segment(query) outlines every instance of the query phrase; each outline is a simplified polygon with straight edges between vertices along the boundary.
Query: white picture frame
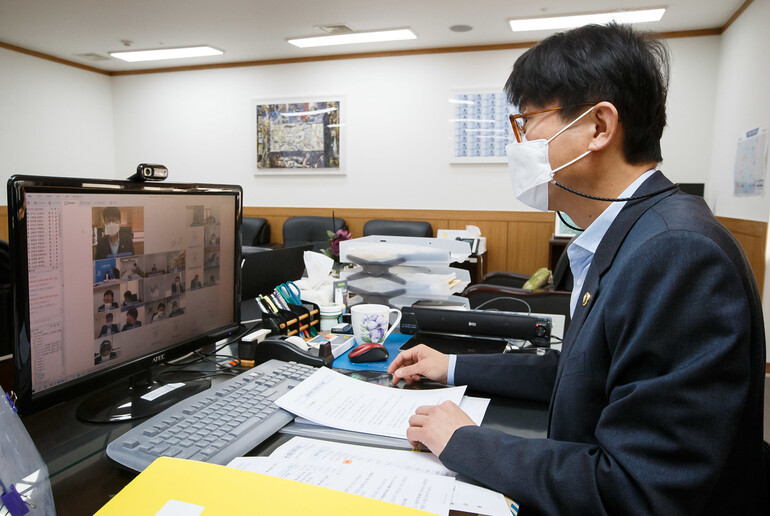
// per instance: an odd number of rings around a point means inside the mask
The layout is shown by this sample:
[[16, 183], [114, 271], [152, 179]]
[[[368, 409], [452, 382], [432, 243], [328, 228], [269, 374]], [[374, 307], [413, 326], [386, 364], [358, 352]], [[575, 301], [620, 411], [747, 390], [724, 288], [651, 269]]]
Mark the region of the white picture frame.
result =
[[275, 176], [308, 175], [317, 176], [346, 174], [346, 137], [345, 116], [346, 102], [343, 96], [337, 95], [309, 96], [279, 99], [254, 99], [252, 105], [254, 119], [253, 142], [253, 159], [255, 176]]
[[449, 148], [450, 164], [483, 163], [502, 164], [506, 163], [505, 146], [514, 139], [508, 116], [514, 110], [508, 103], [504, 92], [497, 88], [463, 88], [450, 91], [448, 101]]

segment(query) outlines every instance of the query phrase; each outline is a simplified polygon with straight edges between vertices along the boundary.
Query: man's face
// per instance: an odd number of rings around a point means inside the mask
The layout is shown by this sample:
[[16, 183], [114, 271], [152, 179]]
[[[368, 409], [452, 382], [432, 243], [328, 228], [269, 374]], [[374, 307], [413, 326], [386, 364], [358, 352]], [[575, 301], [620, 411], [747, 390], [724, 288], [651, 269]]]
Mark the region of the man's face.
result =
[[126, 317], [127, 322], [130, 326], [131, 325], [135, 324], [136, 320], [134, 316], [131, 314], [127, 314]]
[[113, 316], [111, 314], [106, 317], [106, 323], [109, 324], [107, 325], [112, 324], [113, 320]]
[[104, 304], [108, 305], [112, 304], [113, 300], [113, 296], [110, 294], [104, 294], [103, 299]]
[[[550, 168], [555, 169], [573, 160], [588, 150], [591, 132], [590, 113], [548, 143]], [[527, 118], [525, 129], [527, 141], [542, 139], [548, 140], [581, 114], [582, 112], [566, 120], [562, 119], [559, 111], [542, 112]], [[590, 155], [555, 173], [554, 179], [574, 189], [591, 191], [591, 180], [590, 167], [586, 167]], [[553, 210], [561, 209], [562, 205], [561, 199], [566, 195], [572, 195], [549, 183], [549, 208]], [[521, 113], [534, 112], [559, 107], [561, 103], [555, 102], [544, 106], [524, 105], [520, 108]], [[584, 106], [587, 111], [591, 106]]]

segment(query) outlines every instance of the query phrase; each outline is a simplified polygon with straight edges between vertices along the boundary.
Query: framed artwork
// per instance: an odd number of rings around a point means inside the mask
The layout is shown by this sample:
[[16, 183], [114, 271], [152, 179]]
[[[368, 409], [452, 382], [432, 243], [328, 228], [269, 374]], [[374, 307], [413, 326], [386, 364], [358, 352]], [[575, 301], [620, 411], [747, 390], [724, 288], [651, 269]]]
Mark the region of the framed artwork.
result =
[[506, 163], [506, 145], [515, 139], [509, 120], [509, 114], [513, 112], [512, 106], [508, 103], [504, 91], [489, 89], [491, 90], [457, 90], [450, 93], [449, 104], [450, 104], [451, 150], [450, 163]]
[[337, 98], [318, 100], [264, 101], [256, 102], [256, 166], [258, 174], [289, 175], [311, 175], [344, 174], [341, 157], [343, 124], [341, 115], [342, 99]]

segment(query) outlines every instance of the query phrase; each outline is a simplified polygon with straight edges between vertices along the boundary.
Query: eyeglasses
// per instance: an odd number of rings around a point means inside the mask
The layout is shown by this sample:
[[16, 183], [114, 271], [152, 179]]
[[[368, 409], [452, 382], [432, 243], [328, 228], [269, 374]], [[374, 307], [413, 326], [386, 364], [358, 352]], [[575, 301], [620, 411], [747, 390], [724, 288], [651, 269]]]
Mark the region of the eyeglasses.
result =
[[[526, 129], [527, 117], [560, 110], [565, 108], [565, 106], [561, 106], [559, 107], [551, 108], [543, 110], [525, 113], [515, 114], [510, 114], [509, 119], [517, 142], [521, 143], [526, 133]], [[577, 105], [590, 105], [596, 103], [583, 103]], [[567, 107], [573, 107], [572, 105]]]
[[516, 114], [510, 114], [509, 119], [516, 139], [518, 143], [521, 143], [526, 133], [526, 129], [527, 117], [535, 115], [560, 110], [564, 108], [560, 106], [560, 107], [551, 108], [543, 110], [532, 112]]

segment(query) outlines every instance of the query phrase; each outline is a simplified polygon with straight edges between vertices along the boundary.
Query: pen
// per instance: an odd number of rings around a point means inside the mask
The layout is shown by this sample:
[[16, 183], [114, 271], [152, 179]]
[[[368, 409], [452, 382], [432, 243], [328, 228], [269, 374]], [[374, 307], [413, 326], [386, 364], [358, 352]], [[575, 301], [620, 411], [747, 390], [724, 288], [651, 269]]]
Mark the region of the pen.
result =
[[263, 313], [269, 313], [269, 309], [268, 311], [263, 305], [259, 297], [256, 297], [255, 300], [257, 302], [258, 306]]

